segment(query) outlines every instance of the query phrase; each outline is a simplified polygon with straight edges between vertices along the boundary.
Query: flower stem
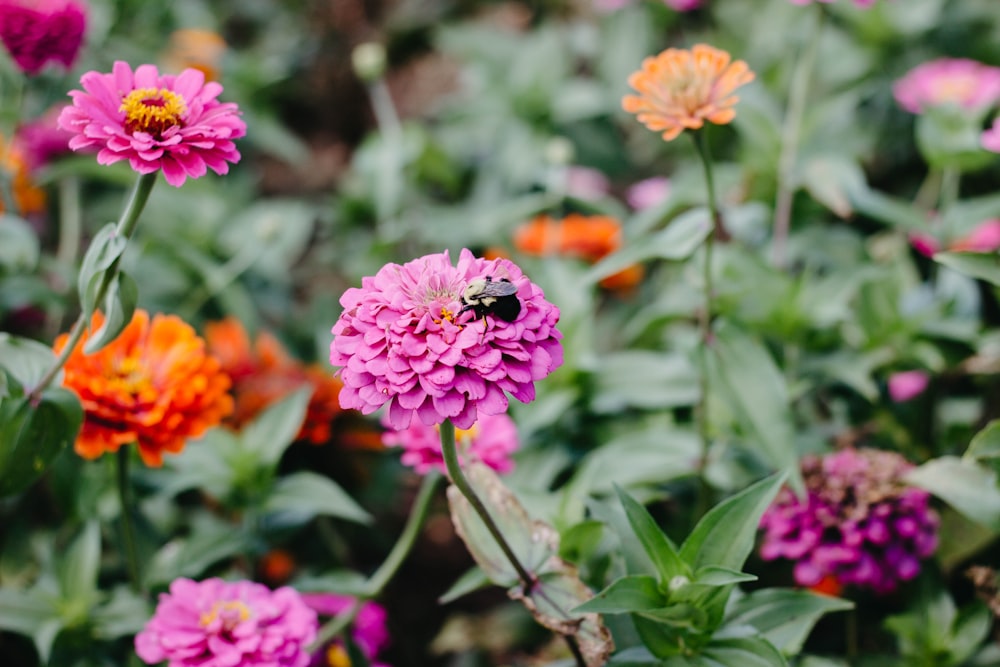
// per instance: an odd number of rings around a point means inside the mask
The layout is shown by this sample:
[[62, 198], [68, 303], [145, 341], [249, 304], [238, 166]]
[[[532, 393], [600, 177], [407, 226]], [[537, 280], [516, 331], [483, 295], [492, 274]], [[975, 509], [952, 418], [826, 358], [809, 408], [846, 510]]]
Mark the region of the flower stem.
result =
[[812, 30], [801, 57], [797, 61], [792, 77], [788, 105], [786, 112], [781, 140], [781, 148], [777, 169], [777, 188], [775, 206], [772, 254], [772, 260], [775, 267], [784, 268], [787, 260], [786, 251], [794, 192], [791, 182], [796, 163], [802, 124], [804, 117], [811, 79], [819, 48], [820, 39], [825, 13], [818, 8]]
[[117, 487], [121, 508], [121, 523], [122, 551], [125, 556], [125, 561], [131, 587], [134, 592], [141, 592], [142, 587], [135, 529], [132, 519], [132, 511], [131, 488], [129, 477], [129, 467], [131, 448], [127, 446], [119, 447], [116, 460], [117, 466]]
[[455, 428], [450, 420], [445, 420], [440, 427], [440, 434], [444, 461], [450, 480], [466, 499], [480, 518], [500, 548], [504, 555], [517, 573], [522, 585], [525, 595], [530, 594], [538, 580], [527, 570], [513, 551], [506, 539], [463, 473], [459, 463], [455, 437]]
[[[59, 204], [59, 237], [55, 256], [58, 270], [67, 270], [76, 261], [79, 250], [82, 225], [81, 204], [81, 190], [79, 177], [70, 175], [63, 178], [58, 182]], [[65, 312], [65, 305], [61, 302], [49, 309], [47, 316], [46, 330], [51, 338], [59, 332]], [[57, 271], [54, 275], [53, 282], [60, 293], [68, 291], [70, 287], [65, 274]]]
[[363, 595], [358, 596], [351, 608], [345, 612], [329, 619], [320, 629], [310, 651], [315, 651], [347, 628], [360, 610], [363, 601], [377, 597], [396, 573], [411, 550], [429, 513], [430, 504], [441, 476], [439, 472], [433, 471], [424, 478], [403, 530], [386, 559], [368, 579]]
[[[116, 233], [129, 239], [135, 231], [140, 215], [146, 203], [159, 172], [139, 175], [133, 188], [128, 201], [116, 226]], [[87, 327], [87, 314], [82, 312], [75, 322], [60, 354], [46, 373], [30, 393], [29, 398], [32, 403], [36, 402], [44, 390], [48, 387], [65, 364]], [[96, 295], [95, 303], [100, 303], [104, 298], [109, 287], [117, 274], [120, 261], [120, 255], [104, 273]]]

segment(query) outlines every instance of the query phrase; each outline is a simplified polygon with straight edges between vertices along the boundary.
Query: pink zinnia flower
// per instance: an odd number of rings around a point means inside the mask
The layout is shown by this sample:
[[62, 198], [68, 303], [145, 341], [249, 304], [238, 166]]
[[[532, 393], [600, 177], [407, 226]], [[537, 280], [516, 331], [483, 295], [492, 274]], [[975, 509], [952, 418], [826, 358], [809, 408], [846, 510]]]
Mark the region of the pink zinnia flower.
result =
[[762, 517], [760, 526], [765, 531], [760, 553], [764, 560], [783, 558], [795, 561], [793, 575], [799, 585], [812, 588], [831, 576], [839, 585], [852, 585], [882, 593], [894, 591], [900, 582], [914, 579], [920, 571], [920, 560], [931, 556], [937, 547], [938, 516], [929, 506], [929, 494], [921, 489], [906, 486], [901, 477], [913, 466], [897, 453], [872, 449], [846, 449], [823, 457], [809, 456], [801, 462], [808, 495], [803, 502], [788, 488], [783, 489]]
[[607, 177], [599, 170], [581, 166], [570, 166], [565, 169], [566, 191], [568, 195], [586, 201], [598, 200], [607, 195], [610, 189], [610, 183]]
[[889, 395], [892, 401], [899, 403], [911, 400], [925, 391], [930, 381], [930, 377], [928, 373], [920, 369], [914, 370], [897, 372], [890, 375], [887, 382]]
[[247, 581], [228, 582], [215, 578], [199, 582], [182, 578], [172, 582], [169, 593], [161, 594], [154, 616], [134, 639], [137, 655], [149, 665], [167, 661], [170, 667], [305, 667], [311, 659], [305, 647], [315, 639], [318, 623], [317, 613], [305, 604], [297, 591], [286, 586], [271, 592], [265, 585]]
[[[481, 462], [501, 474], [509, 472], [515, 468], [511, 456], [519, 445], [517, 429], [513, 421], [505, 414], [483, 416], [468, 429], [457, 429], [456, 442], [460, 457], [464, 462], [470, 458]], [[419, 474], [423, 475], [435, 469], [445, 472], [439, 429], [435, 426], [426, 425], [418, 421], [411, 421], [408, 428], [397, 431], [385, 431], [381, 441], [387, 446], [400, 446], [405, 450], [401, 457], [402, 464], [413, 468]]]
[[929, 108], [946, 105], [954, 105], [970, 111], [976, 111], [994, 106], [1000, 99], [1000, 69], [969, 59], [942, 58], [924, 63], [913, 69], [893, 85], [893, 93], [896, 100], [903, 109], [915, 114], [921, 114]]
[[[387, 626], [387, 612], [378, 602], [366, 601], [361, 604], [352, 624], [351, 638], [369, 661], [374, 661], [389, 643], [390, 638]], [[356, 599], [352, 596], [330, 593], [306, 593], [301, 595], [304, 602], [321, 616], [333, 617], [346, 612], [354, 606]], [[332, 664], [343, 664], [331, 658], [331, 654], [339, 657], [344, 650], [339, 640], [335, 640], [323, 647], [312, 656], [310, 667], [326, 667]], [[372, 662], [372, 667], [386, 667], [384, 663]]]
[[626, 199], [629, 205], [635, 210], [644, 210], [659, 205], [670, 195], [670, 179], [658, 176], [645, 179], [637, 182], [630, 186], [626, 192]]
[[81, 47], [86, 24], [86, 5], [76, 0], [0, 0], [0, 38], [19, 68], [28, 75], [37, 74], [48, 61], [58, 62], [68, 70], [73, 65]]
[[[562, 364], [561, 334], [556, 328], [560, 309], [545, 300], [542, 289], [530, 281], [512, 261], [502, 258], [485, 261], [463, 248], [457, 266], [452, 265], [447, 251], [418, 258], [404, 265], [387, 264], [373, 277], [363, 277], [361, 288], [349, 288], [339, 300], [344, 310], [332, 330], [331, 363], [339, 367], [344, 386], [340, 393], [340, 406], [370, 414], [388, 403], [388, 423], [397, 430], [406, 428], [416, 413], [424, 424], [439, 424], [448, 418], [459, 428], [468, 429], [481, 415], [505, 413], [509, 404], [505, 391], [524, 403], [535, 399], [535, 383]], [[489, 277], [494, 281], [508, 281], [516, 287], [520, 310], [512, 323], [488, 313], [481, 317], [473, 310], [466, 310], [462, 295], [471, 282]]]
[[237, 163], [241, 157], [232, 141], [245, 135], [246, 128], [235, 103], [221, 103], [216, 99], [223, 89], [217, 82], [205, 82], [204, 74], [198, 69], [187, 69], [177, 76], [160, 74], [154, 65], [141, 65], [133, 72], [127, 63], [119, 61], [114, 64], [112, 73], [88, 72], [80, 79], [85, 91], [70, 91], [74, 105], [64, 109], [59, 118], [59, 126], [75, 134], [69, 145], [72, 150], [98, 147], [98, 163], [106, 165], [127, 159], [135, 171], [146, 175], [162, 169], [167, 183], [180, 187], [188, 177], [199, 178], [210, 168], [218, 174], [227, 174], [230, 162]]
[[985, 149], [993, 152], [1000, 153], [1000, 117], [994, 120], [992, 127], [984, 131], [981, 136], [981, 144]]
[[967, 252], [988, 253], [996, 251], [1000, 246], [1000, 219], [991, 219], [981, 223], [968, 234], [954, 242], [949, 249], [958, 252]]
[[74, 135], [58, 126], [58, 117], [65, 105], [61, 105], [51, 109], [39, 118], [21, 125], [17, 130], [15, 140], [22, 152], [29, 169], [36, 170], [42, 168], [60, 156], [70, 153], [69, 142]]

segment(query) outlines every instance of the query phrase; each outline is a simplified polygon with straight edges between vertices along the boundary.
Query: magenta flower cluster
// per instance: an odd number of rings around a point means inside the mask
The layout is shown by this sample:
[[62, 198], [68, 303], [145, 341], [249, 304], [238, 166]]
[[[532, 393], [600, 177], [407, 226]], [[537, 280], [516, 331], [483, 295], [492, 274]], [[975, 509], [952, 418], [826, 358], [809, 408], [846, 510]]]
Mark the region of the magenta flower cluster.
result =
[[223, 87], [215, 82], [206, 82], [202, 71], [190, 68], [177, 75], [161, 75], [154, 65], [141, 65], [133, 71], [127, 63], [119, 61], [114, 64], [112, 73], [87, 72], [81, 79], [84, 91], [72, 90], [73, 105], [65, 108], [59, 116], [59, 126], [74, 135], [69, 144], [71, 150], [98, 149], [97, 161], [105, 166], [127, 159], [135, 172], [146, 174], [161, 170], [168, 184], [180, 187], [188, 178], [200, 178], [211, 168], [217, 174], [227, 174], [230, 163], [237, 163], [241, 157], [233, 141], [245, 135], [246, 128], [236, 104], [218, 102]]
[[49, 62], [57, 62], [68, 70], [76, 60], [81, 47], [86, 26], [86, 5], [76, 0], [0, 0], [0, 38], [18, 67], [25, 73], [31, 75], [37, 74]]
[[[507, 414], [482, 416], [470, 429], [458, 429], [456, 433], [456, 444], [460, 458], [464, 463], [470, 460], [480, 461], [500, 474], [511, 472], [515, 466], [511, 456], [518, 449], [519, 443], [516, 425]], [[445, 471], [439, 431], [437, 427], [424, 424], [418, 420], [413, 420], [405, 430], [386, 430], [382, 436], [383, 444], [390, 447], [400, 447], [404, 450], [400, 460], [403, 464], [412, 468], [419, 474], [423, 475], [433, 470]]]
[[319, 622], [316, 612], [304, 603], [297, 591], [288, 586], [272, 591], [262, 584], [246, 581], [228, 582], [215, 578], [199, 582], [184, 578], [173, 581], [168, 593], [161, 594], [154, 616], [134, 639], [137, 656], [150, 665], [166, 661], [170, 667], [305, 667], [311, 660], [306, 648], [315, 638]]
[[932, 555], [937, 545], [938, 516], [929, 506], [929, 494], [923, 490], [906, 486], [900, 477], [913, 466], [897, 453], [870, 449], [847, 449], [822, 457], [808, 457], [801, 463], [808, 496], [802, 501], [789, 489], [784, 489], [763, 516], [760, 524], [764, 532], [760, 553], [765, 560], [784, 558], [794, 561], [794, 578], [801, 586], [814, 586], [827, 577], [832, 577], [840, 584], [869, 589], [880, 594], [894, 591], [900, 582], [913, 579], [920, 571], [920, 561]]
[[[330, 361], [339, 371], [344, 386], [340, 393], [340, 406], [370, 414], [387, 404], [387, 423], [396, 430], [406, 429], [415, 414], [426, 425], [440, 424], [449, 418], [458, 428], [469, 429], [481, 415], [503, 414], [508, 409], [508, 394], [525, 403], [535, 399], [535, 383], [562, 364], [561, 334], [556, 327], [560, 310], [545, 299], [542, 289], [530, 281], [515, 264], [505, 259], [484, 260], [463, 249], [455, 267], [446, 252], [424, 256], [402, 265], [387, 264], [372, 277], [363, 278], [361, 288], [349, 288], [339, 300], [344, 310], [334, 327]], [[494, 281], [509, 280], [516, 288], [521, 310], [511, 323], [488, 313], [481, 317], [473, 310], [464, 310], [463, 294], [471, 282], [489, 277]]]
[[[374, 601], [365, 601], [360, 606], [351, 625], [351, 638], [373, 667], [388, 667], [385, 663], [377, 661], [378, 655], [389, 645], [390, 637], [387, 627], [387, 614], [385, 609]], [[352, 609], [356, 601], [355, 597], [333, 593], [303, 593], [302, 600], [321, 616], [335, 617]], [[312, 657], [309, 667], [326, 667], [337, 662], [327, 659], [332, 647], [341, 647], [339, 640], [335, 640], [329, 645], [321, 647]]]

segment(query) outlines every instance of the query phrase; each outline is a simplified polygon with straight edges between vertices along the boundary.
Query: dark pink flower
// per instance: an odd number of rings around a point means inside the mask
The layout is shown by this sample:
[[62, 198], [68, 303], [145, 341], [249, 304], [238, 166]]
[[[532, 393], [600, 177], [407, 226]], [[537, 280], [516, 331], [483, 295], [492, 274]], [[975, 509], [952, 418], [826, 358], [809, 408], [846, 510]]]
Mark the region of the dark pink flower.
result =
[[812, 588], [831, 575], [841, 585], [851, 585], [883, 593], [894, 591], [900, 582], [913, 579], [919, 573], [921, 560], [931, 556], [937, 547], [938, 516], [929, 506], [929, 495], [926, 491], [905, 485], [901, 477], [913, 466], [897, 453], [870, 449], [846, 449], [823, 457], [809, 456], [801, 464], [808, 494], [803, 502], [789, 489], [783, 489], [761, 520], [761, 527], [765, 532], [760, 552], [765, 561], [783, 558], [795, 561], [794, 576], [798, 584]]
[[[385, 609], [374, 601], [363, 601], [352, 623], [351, 638], [368, 660], [374, 661], [389, 644], [390, 636], [387, 627], [387, 614]], [[304, 593], [301, 597], [305, 603], [321, 616], [333, 617], [349, 611], [355, 605], [356, 597], [334, 593]], [[327, 658], [332, 651], [335, 655], [344, 650], [338, 639], [317, 651], [312, 657], [310, 667], [325, 667], [331, 664], [341, 664]], [[384, 666], [384, 663], [372, 662], [373, 667]]]
[[991, 253], [1000, 248], [1000, 219], [992, 219], [983, 222], [976, 226], [970, 233], [954, 242], [949, 248], [951, 251], [964, 252]]
[[[388, 403], [387, 422], [397, 430], [406, 428], [415, 413], [424, 424], [433, 425], [449, 419], [459, 428], [467, 429], [482, 415], [506, 413], [508, 405], [507, 393], [524, 403], [535, 399], [534, 382], [547, 376], [562, 363], [561, 333], [556, 329], [560, 309], [545, 300], [542, 289], [530, 281], [512, 261], [502, 258], [484, 260], [463, 249], [456, 267], [452, 265], [447, 251], [422, 257], [403, 265], [387, 264], [373, 277], [363, 277], [361, 288], [349, 288], [339, 300], [344, 310], [332, 330], [331, 363], [339, 367], [344, 386], [340, 393], [341, 406], [370, 414]], [[487, 279], [511, 282], [517, 288], [516, 297], [522, 308], [511, 323], [487, 313], [481, 317], [472, 310], [464, 310], [463, 295], [470, 282]]]
[[315, 639], [318, 623], [317, 613], [305, 604], [297, 591], [288, 586], [272, 591], [262, 584], [246, 581], [228, 582], [215, 578], [199, 582], [181, 578], [171, 584], [169, 593], [161, 594], [154, 616], [135, 638], [136, 653], [145, 663], [154, 664], [167, 661], [170, 667], [305, 667], [311, 659], [305, 648]]
[[37, 74], [48, 61], [58, 62], [68, 70], [73, 65], [81, 47], [86, 24], [86, 5], [78, 0], [0, 0], [0, 38], [19, 68], [28, 75]]
[[70, 153], [69, 142], [73, 135], [58, 126], [58, 117], [65, 105], [54, 107], [37, 119], [23, 124], [18, 129], [15, 136], [15, 141], [21, 150], [29, 170], [37, 170], [42, 168], [58, 157]]
[[68, 145], [73, 150], [98, 147], [98, 162], [105, 165], [128, 159], [134, 171], [144, 174], [162, 170], [167, 182], [175, 186], [181, 186], [188, 177], [199, 178], [210, 168], [217, 174], [227, 174], [230, 163], [237, 163], [241, 157], [232, 141], [245, 135], [246, 129], [236, 104], [220, 102], [216, 99], [223, 89], [217, 82], [205, 82], [204, 73], [197, 69], [186, 69], [179, 75], [160, 75], [154, 65], [141, 65], [133, 72], [127, 63], [119, 61], [114, 64], [112, 73], [88, 72], [80, 79], [85, 91], [70, 91], [74, 104], [64, 109], [59, 118], [59, 126], [75, 134]]
[[892, 401], [899, 403], [909, 401], [923, 393], [929, 384], [930, 380], [929, 374], [924, 370], [913, 370], [897, 372], [890, 375], [887, 382], [889, 395]]
[[[456, 443], [461, 461], [478, 460], [502, 475], [509, 472], [515, 468], [511, 456], [519, 446], [518, 434], [514, 422], [505, 414], [483, 416], [468, 429], [458, 429], [456, 433]], [[405, 450], [400, 459], [403, 463], [422, 475], [436, 469], [445, 472], [445, 467], [441, 447], [439, 428], [413, 420], [407, 428], [399, 431], [389, 430], [382, 435], [382, 442], [387, 446], [400, 446]]]
[[1000, 68], [991, 66], [969, 59], [942, 58], [924, 63], [916, 67], [894, 83], [893, 92], [895, 99], [902, 108], [914, 114], [920, 114], [933, 107], [952, 105], [971, 111], [976, 111], [994, 106], [1000, 99]]

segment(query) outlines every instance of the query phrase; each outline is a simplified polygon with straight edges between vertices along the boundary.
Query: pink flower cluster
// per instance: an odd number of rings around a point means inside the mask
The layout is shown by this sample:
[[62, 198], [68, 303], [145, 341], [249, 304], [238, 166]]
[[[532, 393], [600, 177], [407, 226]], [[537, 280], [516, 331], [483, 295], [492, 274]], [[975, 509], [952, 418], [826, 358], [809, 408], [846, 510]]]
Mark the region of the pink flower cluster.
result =
[[[948, 251], [959, 252], [990, 253], [1000, 249], [1000, 219], [992, 219], [982, 222], [966, 235], [959, 238], [947, 246]], [[932, 257], [942, 250], [942, 243], [933, 235], [921, 232], [912, 232], [909, 236], [910, 243], [916, 251], [927, 257]]]
[[[515, 468], [511, 456], [519, 445], [517, 429], [512, 419], [505, 414], [483, 416], [469, 429], [458, 429], [456, 433], [456, 445], [463, 462], [470, 459], [480, 461], [502, 475], [509, 472]], [[401, 459], [403, 464], [413, 468], [419, 474], [423, 475], [435, 469], [445, 472], [439, 429], [414, 420], [406, 429], [385, 431], [382, 437], [382, 443], [389, 447], [398, 446], [404, 449]]]
[[784, 488], [760, 521], [765, 532], [760, 552], [765, 561], [783, 558], [795, 561], [794, 576], [797, 583], [807, 587], [814, 586], [831, 576], [840, 584], [867, 588], [881, 594], [893, 591], [901, 581], [911, 580], [919, 573], [921, 560], [933, 554], [937, 545], [938, 516], [929, 507], [929, 494], [924, 490], [905, 486], [900, 477], [913, 466], [896, 453], [871, 449], [847, 449], [822, 457], [808, 457], [801, 462], [808, 496], [802, 502], [790, 489]]
[[[339, 300], [344, 309], [333, 329], [330, 363], [338, 367], [344, 386], [340, 393], [340, 406], [370, 414], [388, 403], [387, 423], [396, 430], [405, 429], [416, 414], [425, 425], [439, 424], [449, 418], [458, 428], [467, 429], [481, 416], [507, 412], [508, 394], [525, 403], [535, 399], [535, 383], [562, 364], [561, 334], [556, 327], [560, 310], [544, 299], [544, 292], [507, 259], [484, 260], [463, 249], [455, 267], [446, 252], [424, 256], [403, 265], [387, 264], [372, 277], [364, 277], [361, 288], [349, 288]], [[488, 279], [513, 283], [521, 309], [512, 323], [488, 313], [481, 317], [473, 310], [465, 310], [464, 293], [470, 282]]]
[[25, 73], [31, 75], [37, 74], [50, 61], [57, 62], [68, 70], [75, 61], [82, 45], [86, 24], [86, 5], [76, 0], [0, 0], [0, 39], [11, 55], [17, 66]]
[[969, 59], [943, 58], [920, 64], [894, 83], [893, 93], [898, 105], [913, 114], [922, 114], [930, 108], [947, 105], [953, 105], [969, 111], [978, 111], [995, 106], [1000, 100], [1000, 68], [991, 66]]
[[[377, 656], [389, 643], [390, 636], [387, 627], [387, 613], [381, 605], [371, 601], [366, 601], [361, 604], [352, 624], [351, 638], [373, 667], [389, 667], [384, 663], [376, 661]], [[346, 612], [355, 605], [355, 597], [333, 593], [305, 593], [301, 595], [304, 602], [321, 616], [333, 617]], [[320, 648], [312, 657], [309, 667], [326, 667], [332, 664], [342, 664], [330, 658], [331, 653], [338, 654], [344, 650], [337, 639], [330, 644]]]
[[182, 578], [172, 582], [169, 593], [161, 594], [154, 616], [134, 639], [137, 656], [150, 665], [166, 661], [170, 667], [305, 667], [311, 660], [306, 648], [315, 638], [318, 626], [317, 613], [306, 605], [294, 589], [285, 587], [272, 591], [262, 584], [246, 581], [228, 582], [215, 578], [199, 582]]
[[167, 183], [179, 187], [188, 178], [198, 178], [206, 174], [209, 168], [218, 174], [228, 173], [229, 163], [237, 163], [241, 157], [232, 141], [245, 135], [246, 127], [235, 104], [218, 102], [217, 98], [223, 89], [219, 83], [205, 81], [204, 73], [197, 69], [186, 69], [179, 75], [161, 75], [154, 65], [140, 65], [135, 71], [125, 62], [117, 61], [111, 73], [87, 72], [81, 79], [84, 91], [74, 90], [69, 93], [74, 102], [59, 115], [59, 126], [74, 135], [69, 144], [72, 150], [96, 148], [98, 163], [106, 165], [127, 159], [135, 172], [146, 174], [162, 170]]

